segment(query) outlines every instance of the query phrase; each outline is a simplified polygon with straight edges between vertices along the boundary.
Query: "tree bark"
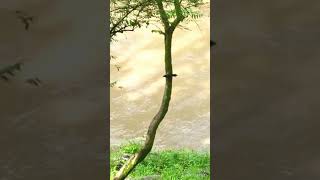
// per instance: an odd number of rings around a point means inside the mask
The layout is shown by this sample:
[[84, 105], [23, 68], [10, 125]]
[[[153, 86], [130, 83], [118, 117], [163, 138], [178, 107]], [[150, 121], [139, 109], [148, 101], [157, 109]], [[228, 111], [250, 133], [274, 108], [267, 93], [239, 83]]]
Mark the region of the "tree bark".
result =
[[[167, 76], [161, 105], [159, 110], [152, 120], [149, 126], [144, 145], [141, 150], [130, 158], [123, 166], [119, 171], [114, 178], [114, 180], [122, 180], [126, 178], [129, 174], [135, 167], [139, 163], [144, 160], [151, 150], [153, 146], [154, 141], [158, 126], [164, 118], [168, 110], [170, 101], [171, 100], [172, 84], [172, 76]], [[169, 31], [165, 32], [165, 72], [170, 75], [173, 74], [171, 51], [171, 48], [173, 31]]]
[[171, 54], [172, 40], [173, 32], [177, 26], [184, 18], [182, 14], [179, 0], [174, 0], [174, 4], [176, 11], [177, 17], [171, 25], [169, 21], [165, 11], [163, 7], [162, 0], [156, 0], [164, 27], [164, 32], [165, 54], [164, 58], [165, 62], [165, 69], [166, 77], [165, 75], [166, 80], [162, 102], [160, 108], [158, 112], [154, 117], [151, 122], [148, 129], [145, 142], [143, 147], [126, 162], [118, 172], [114, 178], [114, 180], [122, 180], [126, 178], [129, 174], [140, 162], [144, 160], [151, 150], [152, 149], [157, 130], [159, 125], [164, 118], [168, 110], [171, 98], [172, 88], [173, 69], [172, 66], [172, 52]]

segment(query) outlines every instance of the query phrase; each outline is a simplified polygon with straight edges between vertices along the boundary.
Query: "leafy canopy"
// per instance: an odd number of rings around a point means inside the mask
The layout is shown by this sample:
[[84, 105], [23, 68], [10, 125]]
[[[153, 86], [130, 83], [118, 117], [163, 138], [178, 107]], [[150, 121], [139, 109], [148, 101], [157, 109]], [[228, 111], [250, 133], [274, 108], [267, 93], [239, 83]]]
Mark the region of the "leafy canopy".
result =
[[[164, 31], [158, 26], [161, 22], [160, 14], [155, 0], [111, 0], [110, 7], [110, 33], [111, 41], [113, 41], [115, 37], [118, 33], [123, 33], [129, 31], [133, 31], [138, 28], [144, 27], [148, 27], [149, 25], [153, 25], [159, 29], [152, 31], [160, 33]], [[204, 4], [204, 0], [180, 0], [182, 13], [185, 18], [184, 21], [186, 22], [197, 19], [201, 17], [201, 13], [198, 7]], [[174, 0], [162, 0], [166, 14], [171, 24], [176, 17], [176, 14], [174, 6]]]

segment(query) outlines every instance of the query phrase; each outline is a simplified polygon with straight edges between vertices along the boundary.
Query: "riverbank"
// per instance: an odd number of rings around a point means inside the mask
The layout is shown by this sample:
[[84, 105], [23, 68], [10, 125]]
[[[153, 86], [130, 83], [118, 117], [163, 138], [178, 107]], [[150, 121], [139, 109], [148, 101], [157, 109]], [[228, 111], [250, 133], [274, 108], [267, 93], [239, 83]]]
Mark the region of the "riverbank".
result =
[[[143, 162], [136, 167], [134, 171], [130, 174], [129, 179], [142, 179], [147, 176], [152, 178], [150, 179], [186, 179], [203, 180], [210, 179], [210, 156], [208, 152], [202, 151], [196, 151], [185, 149], [170, 149], [165, 150], [155, 150], [151, 152]], [[124, 155], [131, 155], [138, 151], [141, 146], [141, 144], [137, 142], [129, 142], [120, 146], [111, 148], [110, 165], [111, 169], [111, 178], [116, 173], [116, 169], [119, 164], [123, 159]]]

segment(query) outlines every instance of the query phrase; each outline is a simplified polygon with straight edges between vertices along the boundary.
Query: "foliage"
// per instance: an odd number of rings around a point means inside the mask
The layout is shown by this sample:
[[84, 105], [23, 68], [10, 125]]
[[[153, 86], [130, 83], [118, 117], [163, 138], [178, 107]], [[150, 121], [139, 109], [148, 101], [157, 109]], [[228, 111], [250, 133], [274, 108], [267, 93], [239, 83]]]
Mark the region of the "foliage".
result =
[[[136, 178], [145, 176], [156, 175], [160, 175], [162, 179], [182, 179], [203, 180], [210, 179], [210, 155], [205, 152], [200, 152], [188, 150], [175, 150], [153, 151], [151, 152], [146, 159], [137, 166], [129, 176], [131, 178]], [[130, 142], [129, 144], [125, 144], [116, 149], [111, 150], [111, 174], [114, 175], [115, 173], [114, 167], [117, 165], [118, 161], [123, 153], [134, 154], [141, 147], [141, 143]]]
[[155, 16], [154, 12], [155, 12], [154, 6], [150, 5], [154, 2], [150, 0], [111, 0], [110, 7], [110, 33], [111, 41], [115, 39], [113, 38], [119, 33], [123, 33], [129, 31], [133, 31], [137, 28], [139, 28], [143, 26], [144, 25], [148, 25], [151, 18]]
[[[156, 29], [151, 30], [151, 32], [162, 34], [164, 34], [164, 30], [158, 26], [161, 22], [160, 14], [155, 0], [111, 0], [110, 5], [110, 38], [111, 42], [116, 40], [115, 38], [118, 33], [122, 33], [130, 31], [134, 31], [135, 29], [143, 27], [147, 27], [151, 25]], [[184, 16], [184, 21], [187, 22], [193, 21], [201, 17], [201, 13], [198, 8], [200, 6], [204, 4], [203, 0], [181, 0], [182, 15]], [[177, 18], [173, 4], [173, 0], [163, 0], [166, 15], [171, 22]], [[110, 85], [111, 88], [116, 84], [113, 81]], [[188, 29], [181, 25], [177, 26], [181, 28]], [[110, 56], [110, 59], [115, 59], [115, 56]], [[118, 70], [119, 72], [119, 67], [116, 67]]]
[[[192, 12], [192, 7], [196, 7], [203, 1], [201, 0], [150, 0], [148, 1], [139, 1], [137, 5], [132, 8], [132, 10], [126, 10], [119, 22], [123, 22], [124, 17], [128, 17], [129, 14], [135, 11], [138, 11], [134, 21], [124, 21], [125, 23], [124, 29], [127, 27], [132, 27], [132, 29], [127, 29], [133, 31], [136, 25], [141, 26], [138, 22], [139, 22], [137, 17], [139, 17], [140, 13], [144, 12], [143, 8], [151, 7], [150, 12], [158, 12], [157, 19], [162, 23], [162, 30], [160, 27], [158, 31], [153, 31], [164, 35], [165, 55], [164, 59], [165, 65], [166, 81], [162, 101], [159, 110], [153, 118], [149, 125], [144, 144], [139, 151], [130, 157], [126, 156], [124, 158], [125, 163], [116, 167], [118, 171], [115, 176], [113, 180], [122, 180], [126, 178], [135, 168], [139, 164], [144, 161], [144, 160], [148, 155], [151, 152], [158, 127], [164, 118], [168, 111], [171, 97], [172, 87], [172, 81], [175, 74], [173, 74], [172, 61], [172, 53], [171, 51], [173, 34], [175, 30], [180, 24], [184, 20], [189, 16], [188, 12]], [[115, 23], [113, 28], [111, 28], [111, 31], [115, 29], [121, 23]], [[193, 19], [199, 16], [191, 16]], [[149, 16], [148, 20], [152, 19]], [[151, 11], [155, 9], [158, 11]], [[137, 7], [142, 7], [141, 9]], [[148, 12], [148, 9], [145, 10]]]
[[[115, 36], [119, 33], [123, 33], [129, 31], [133, 31], [138, 28], [145, 27], [152, 25], [158, 28], [158, 30], [153, 30], [153, 32], [161, 32], [158, 26], [160, 22], [160, 16], [158, 8], [155, 0], [111, 0], [110, 7], [110, 35], [111, 41], [115, 40]], [[204, 4], [203, 0], [181, 0], [181, 10], [186, 22], [197, 19], [201, 17], [201, 13], [198, 8], [199, 7]], [[175, 19], [176, 15], [174, 7], [172, 4], [174, 0], [163, 0], [165, 12], [167, 16], [171, 21]]]

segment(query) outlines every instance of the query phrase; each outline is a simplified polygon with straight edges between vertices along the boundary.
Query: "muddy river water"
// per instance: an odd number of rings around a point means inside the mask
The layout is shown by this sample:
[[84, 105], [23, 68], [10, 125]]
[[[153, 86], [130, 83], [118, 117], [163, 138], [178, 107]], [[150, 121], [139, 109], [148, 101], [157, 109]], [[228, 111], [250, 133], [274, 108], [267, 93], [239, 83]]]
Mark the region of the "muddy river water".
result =
[[[107, 47], [108, 42], [103, 41], [106, 35], [105, 26], [105, 7], [101, 2], [71, 1], [56, 0], [44, 1], [31, 0], [27, 2], [16, 0], [3, 0], [0, 6], [1, 31], [0, 36], [0, 68], [22, 61], [24, 65], [21, 72], [17, 72], [15, 77], [11, 78], [9, 82], [0, 81], [0, 180], [33, 179], [63, 180], [78, 179], [106, 179], [106, 173], [107, 115], [108, 101]], [[196, 33], [189, 31], [183, 31], [185, 36], [176, 36], [174, 44], [174, 62], [175, 72], [180, 75], [175, 81], [171, 109], [157, 136], [157, 145], [166, 147], [175, 145], [195, 148], [208, 149], [209, 127], [209, 38], [209, 20], [199, 22], [200, 29], [195, 28], [195, 24], [190, 25]], [[141, 31], [134, 35], [128, 35], [128, 40], [119, 42], [115, 52], [121, 64], [121, 70], [112, 73], [123, 89], [111, 89], [111, 144], [116, 144], [124, 140], [142, 135], [145, 127], [158, 107], [161, 97], [163, 84], [162, 55], [162, 41], [159, 35], [152, 34]], [[16, 9], [36, 17], [27, 32], [15, 13]], [[26, 79], [39, 77], [43, 84], [38, 87], [25, 83]], [[142, 128], [136, 124], [141, 124]], [[192, 131], [197, 128], [197, 132]]]
[[[100, 39], [105, 38], [105, 30], [103, 26], [105, 18], [104, 10], [101, 2], [92, 2], [88, 3], [75, 1], [36, 1], [3, 0], [0, 6], [0, 68], [23, 60], [22, 71], [17, 73], [8, 83], [0, 81], [0, 180], [33, 179], [90, 179], [94, 176], [97, 180], [105, 178], [106, 152], [106, 143], [107, 101], [106, 48], [107, 44]], [[30, 15], [35, 16], [35, 20], [27, 32], [15, 14], [16, 10], [24, 11]], [[25, 79], [37, 77], [44, 83], [38, 87], [25, 83]]]
[[[319, 109], [319, 64], [320, 1], [277, 0], [261, 1], [246, 0], [240, 1], [215, 1], [215, 15], [212, 19], [217, 44], [211, 64], [209, 60], [208, 26], [206, 21], [199, 22], [200, 29], [193, 27], [194, 32], [184, 31], [176, 33], [174, 45], [174, 70], [179, 76], [175, 79], [172, 102], [168, 115], [160, 127], [156, 144], [160, 147], [184, 147], [208, 149], [209, 116], [213, 116], [213, 126], [216, 179], [225, 180], [253, 179], [258, 180], [320, 180]], [[97, 1], [29, 0], [2, 0], [0, 7], [1, 32], [0, 37], [0, 67], [24, 59], [25, 65], [23, 71], [8, 84], [0, 82], [0, 146], [0, 180], [33, 179], [63, 180], [76, 179], [104, 179], [106, 128], [103, 123], [107, 115], [105, 110], [107, 106], [106, 81], [106, 43], [101, 40], [105, 33], [103, 28], [99, 28], [104, 21], [104, 7]], [[127, 139], [143, 135], [146, 126], [158, 108], [164, 82], [161, 43], [161, 36], [140, 31], [114, 44], [113, 51], [121, 68], [119, 72], [115, 68], [111, 68], [112, 80], [117, 80], [122, 88], [116, 87], [111, 90], [111, 144], [117, 144]], [[13, 14], [18, 8], [38, 17], [36, 22], [27, 33]], [[39, 89], [24, 83], [25, 78], [39, 76], [44, 83]], [[209, 96], [214, 98], [214, 111], [209, 111]], [[209, 81], [215, 87], [213, 95], [208, 92]], [[209, 79], [209, 71], [214, 71], [214, 79]], [[215, 65], [211, 70], [208, 65]]]
[[[179, 75], [174, 79], [172, 97], [169, 110], [167, 115], [161, 124], [157, 133], [155, 145], [159, 148], [190, 148], [198, 150], [208, 150], [210, 146], [210, 78], [210, 26], [209, 7], [208, 5], [203, 8], [204, 15], [195, 23], [182, 24], [190, 30], [177, 29], [174, 34], [172, 47], [173, 67], [173, 72]], [[135, 32], [126, 34], [118, 37], [118, 41], [111, 44], [111, 54], [117, 58], [111, 62], [111, 81], [117, 81], [117, 83], [111, 90], [110, 98], [111, 134], [111, 144], [114, 145], [130, 139], [143, 136], [150, 121], [159, 109], [164, 89], [165, 80], [162, 76], [164, 75], [164, 51], [163, 36], [150, 31], [156, 27], [151, 27], [147, 29], [142, 29]], [[116, 66], [120, 67], [119, 71]]]
[[312, 0], [304, 3], [297, 0], [287, 0], [279, 1], [275, 0], [265, 1], [245, 0], [241, 1], [215, 1], [214, 7], [213, 26], [214, 34], [217, 44], [214, 53], [213, 69], [214, 74], [213, 83], [214, 90], [213, 128], [216, 176], [216, 180], [237, 180], [241, 179], [254, 180], [313, 180], [320, 179], [320, 155], [319, 132], [320, 124], [319, 117], [320, 88], [319, 83], [320, 77], [319, 73], [320, 61], [319, 41], [320, 23], [319, 1]]

